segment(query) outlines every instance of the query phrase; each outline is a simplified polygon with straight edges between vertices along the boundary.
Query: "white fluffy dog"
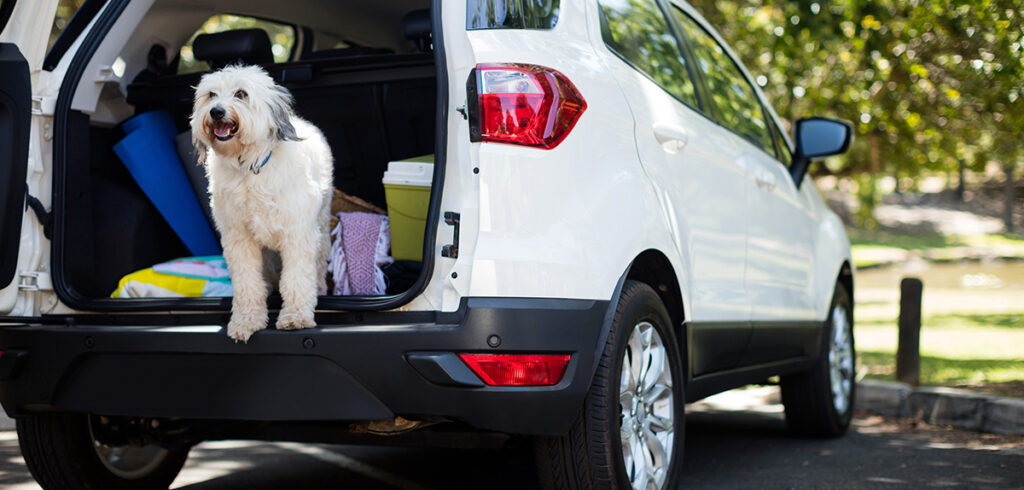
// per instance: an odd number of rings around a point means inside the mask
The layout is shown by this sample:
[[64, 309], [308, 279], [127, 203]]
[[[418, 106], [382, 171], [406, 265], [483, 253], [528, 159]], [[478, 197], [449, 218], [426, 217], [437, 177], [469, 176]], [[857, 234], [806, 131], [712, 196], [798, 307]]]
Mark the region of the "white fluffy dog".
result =
[[329, 210], [333, 181], [333, 159], [327, 141], [316, 127], [292, 113], [292, 95], [284, 88], [277, 85], [263, 69], [253, 66], [230, 66], [204, 76], [196, 88], [191, 124], [193, 141], [208, 175], [213, 216], [219, 232], [234, 290], [231, 318], [227, 328], [228, 337], [245, 342], [256, 332], [265, 328], [268, 322], [267, 301], [272, 255], [264, 252], [277, 252], [281, 261], [279, 289], [284, 301], [275, 328], [285, 330], [315, 327], [314, 314], [318, 294], [326, 294], [326, 261], [329, 248]]

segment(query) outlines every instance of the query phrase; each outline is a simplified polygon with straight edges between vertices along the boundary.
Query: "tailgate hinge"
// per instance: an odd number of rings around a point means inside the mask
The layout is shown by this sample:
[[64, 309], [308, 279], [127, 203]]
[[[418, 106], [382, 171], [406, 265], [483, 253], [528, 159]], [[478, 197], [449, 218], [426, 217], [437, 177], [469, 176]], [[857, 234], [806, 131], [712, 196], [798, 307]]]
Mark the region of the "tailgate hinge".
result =
[[27, 272], [20, 272], [19, 277], [18, 290], [29, 291], [53, 290], [52, 278], [48, 272], [34, 271], [29, 271]]
[[453, 243], [442, 247], [441, 256], [449, 258], [458, 258], [460, 226], [460, 214], [454, 212], [446, 211], [444, 214], [445, 223], [454, 227]]
[[50, 116], [54, 115], [57, 99], [56, 97], [48, 96], [33, 96], [31, 102], [31, 114], [34, 115]]

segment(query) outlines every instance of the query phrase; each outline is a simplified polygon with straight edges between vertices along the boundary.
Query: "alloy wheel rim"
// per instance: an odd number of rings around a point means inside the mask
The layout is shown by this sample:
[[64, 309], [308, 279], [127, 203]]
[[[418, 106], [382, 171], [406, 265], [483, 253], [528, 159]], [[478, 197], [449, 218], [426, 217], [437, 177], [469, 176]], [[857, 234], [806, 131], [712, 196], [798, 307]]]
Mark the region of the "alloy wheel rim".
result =
[[108, 471], [120, 478], [130, 480], [146, 477], [159, 467], [166, 458], [170, 451], [156, 444], [149, 444], [136, 447], [131, 445], [113, 446], [101, 443], [93, 434], [93, 417], [89, 417], [89, 425], [90, 437], [99, 460]]
[[672, 372], [667, 350], [660, 335], [650, 322], [642, 321], [633, 327], [622, 359], [618, 390], [620, 407], [620, 443], [627, 476], [633, 489], [637, 490], [662, 489], [666, 483], [673, 452], [675, 430], [673, 385]]
[[834, 309], [832, 315], [832, 323], [833, 327], [828, 358], [830, 370], [830, 381], [833, 404], [836, 411], [841, 414], [846, 412], [849, 407], [854, 374], [854, 363], [851, 326], [846, 308], [842, 305], [837, 305]]

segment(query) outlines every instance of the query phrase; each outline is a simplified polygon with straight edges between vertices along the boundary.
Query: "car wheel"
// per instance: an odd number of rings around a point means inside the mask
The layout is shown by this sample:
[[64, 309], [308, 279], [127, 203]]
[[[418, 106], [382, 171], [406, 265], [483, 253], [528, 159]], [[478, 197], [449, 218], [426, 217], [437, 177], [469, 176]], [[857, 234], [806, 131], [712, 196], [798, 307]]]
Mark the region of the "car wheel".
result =
[[657, 294], [647, 284], [627, 280], [622, 290], [611, 329], [589, 392], [580, 414], [569, 433], [561, 436], [538, 438], [535, 449], [541, 483], [547, 488], [569, 489], [584, 488], [631, 488], [641, 490], [675, 488], [683, 452], [684, 429], [683, 362], [668, 313]]
[[113, 446], [102, 443], [93, 435], [93, 427], [99, 417], [79, 414], [38, 414], [17, 419], [17, 431], [22, 454], [32, 475], [44, 489], [115, 489], [120, 490], [167, 489], [179, 473], [188, 455], [188, 448], [165, 448], [155, 444], [129, 444]]
[[781, 391], [787, 425], [793, 432], [804, 435], [824, 437], [836, 437], [845, 433], [851, 423], [855, 390], [855, 355], [853, 329], [852, 304], [849, 294], [842, 285], [837, 285], [829, 315], [825, 324], [820, 355], [813, 368], [804, 372], [781, 377]]

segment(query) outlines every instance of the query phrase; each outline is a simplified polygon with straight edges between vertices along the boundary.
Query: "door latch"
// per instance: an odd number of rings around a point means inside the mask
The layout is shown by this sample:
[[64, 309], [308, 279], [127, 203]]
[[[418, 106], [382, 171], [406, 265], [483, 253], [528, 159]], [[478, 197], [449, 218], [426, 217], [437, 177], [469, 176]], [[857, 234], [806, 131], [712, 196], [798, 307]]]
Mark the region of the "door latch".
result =
[[460, 226], [460, 214], [455, 212], [446, 211], [444, 214], [445, 223], [454, 227], [453, 242], [452, 244], [445, 245], [442, 247], [441, 256], [449, 258], [458, 258]]

